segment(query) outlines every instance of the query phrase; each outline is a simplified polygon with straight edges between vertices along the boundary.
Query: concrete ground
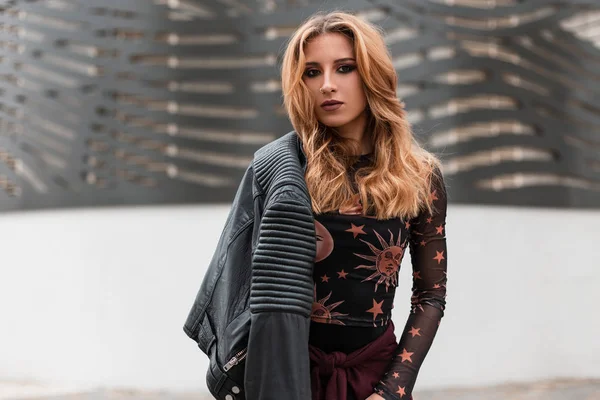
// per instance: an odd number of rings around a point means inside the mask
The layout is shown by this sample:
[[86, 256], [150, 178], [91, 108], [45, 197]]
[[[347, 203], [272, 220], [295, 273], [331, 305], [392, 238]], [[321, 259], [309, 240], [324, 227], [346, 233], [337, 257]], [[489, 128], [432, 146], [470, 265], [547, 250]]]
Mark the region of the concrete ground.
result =
[[[553, 380], [524, 384], [510, 384], [489, 387], [462, 389], [458, 388], [432, 391], [420, 391], [415, 394], [415, 400], [600, 400], [600, 379], [591, 379], [589, 380]], [[0, 381], [0, 400], [127, 400], [212, 400], [211, 396], [204, 393], [181, 393], [157, 392], [121, 389], [98, 389], [83, 391], [78, 391], [72, 388], [46, 388], [39, 386], [4, 382]]]

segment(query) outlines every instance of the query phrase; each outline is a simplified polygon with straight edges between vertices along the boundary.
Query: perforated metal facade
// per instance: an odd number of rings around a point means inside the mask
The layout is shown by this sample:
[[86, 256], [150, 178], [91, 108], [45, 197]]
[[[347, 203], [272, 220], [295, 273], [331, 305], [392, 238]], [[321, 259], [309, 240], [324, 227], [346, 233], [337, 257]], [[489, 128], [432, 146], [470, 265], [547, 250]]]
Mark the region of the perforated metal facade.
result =
[[5, 1], [0, 16], [0, 210], [133, 204], [229, 202], [255, 149], [292, 129], [283, 111], [277, 61], [291, 32], [314, 11], [337, 9], [351, 10], [384, 28], [400, 81], [397, 94], [405, 102], [418, 139], [443, 158], [451, 202], [580, 207], [600, 207], [600, 3], [596, 0], [545, 1], [533, 0], [402, 0], [309, 1], [305, 0], [156, 0]]

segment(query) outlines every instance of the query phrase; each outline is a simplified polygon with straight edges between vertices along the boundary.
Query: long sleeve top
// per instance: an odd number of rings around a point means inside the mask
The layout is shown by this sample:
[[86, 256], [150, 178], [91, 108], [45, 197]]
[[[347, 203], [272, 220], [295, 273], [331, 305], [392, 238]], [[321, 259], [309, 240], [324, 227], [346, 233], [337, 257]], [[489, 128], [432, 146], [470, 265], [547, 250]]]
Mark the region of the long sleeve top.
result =
[[[311, 319], [311, 344], [335, 350], [344, 339], [340, 337], [346, 329], [350, 336], [371, 337], [381, 334], [390, 321], [401, 263], [406, 250], [410, 250], [412, 266], [412, 285], [411, 312], [401, 335], [395, 354], [385, 374], [373, 389], [385, 399], [410, 399], [420, 367], [432, 344], [445, 309], [447, 258], [445, 227], [447, 198], [442, 177], [433, 181], [431, 193], [434, 213], [423, 212], [409, 221], [398, 218], [378, 220], [371, 216], [357, 215], [345, 215], [340, 212], [314, 215], [317, 238], [317, 251], [314, 268], [314, 298]], [[369, 156], [360, 156], [359, 164], [370, 162]], [[331, 334], [327, 336], [327, 328], [322, 324], [329, 324]]]

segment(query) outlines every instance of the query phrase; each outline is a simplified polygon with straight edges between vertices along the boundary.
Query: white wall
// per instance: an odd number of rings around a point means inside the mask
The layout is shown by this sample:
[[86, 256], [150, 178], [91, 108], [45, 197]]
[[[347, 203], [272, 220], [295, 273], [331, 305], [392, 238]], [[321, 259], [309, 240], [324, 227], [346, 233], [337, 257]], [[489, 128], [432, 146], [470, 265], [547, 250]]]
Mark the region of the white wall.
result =
[[[203, 388], [207, 359], [181, 329], [225, 220], [229, 207], [187, 207], [101, 209], [0, 214], [0, 379], [35, 380], [59, 385], [124, 386], [148, 389], [192, 390]], [[449, 270], [447, 310], [436, 340], [419, 375], [418, 388], [482, 384], [556, 377], [600, 377], [600, 212], [455, 206], [450, 205], [448, 222]], [[395, 308], [395, 325], [402, 328], [409, 308], [410, 262], [405, 258]]]

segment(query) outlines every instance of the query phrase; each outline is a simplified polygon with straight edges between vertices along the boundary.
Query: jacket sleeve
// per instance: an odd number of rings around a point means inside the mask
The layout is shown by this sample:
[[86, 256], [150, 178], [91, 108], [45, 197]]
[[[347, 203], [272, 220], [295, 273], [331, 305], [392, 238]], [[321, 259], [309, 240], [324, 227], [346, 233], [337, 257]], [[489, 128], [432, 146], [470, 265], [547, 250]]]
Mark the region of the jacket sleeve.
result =
[[410, 399], [421, 366], [431, 346], [444, 313], [446, 303], [447, 261], [446, 233], [445, 229], [447, 201], [445, 186], [439, 169], [432, 180], [433, 214], [423, 212], [410, 222], [410, 248], [413, 273], [413, 282], [411, 302], [411, 312], [400, 339], [396, 354], [387, 372], [374, 390], [387, 400], [394, 399]]
[[253, 256], [250, 295], [251, 320], [244, 383], [248, 399], [257, 400], [311, 400], [310, 369], [308, 346], [310, 315], [313, 297], [312, 286], [312, 271], [316, 248], [314, 223], [310, 206], [293, 191], [284, 191], [270, 196], [262, 216], [256, 248]]

